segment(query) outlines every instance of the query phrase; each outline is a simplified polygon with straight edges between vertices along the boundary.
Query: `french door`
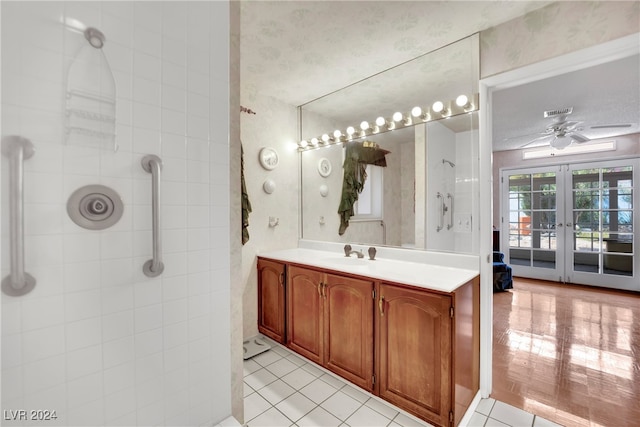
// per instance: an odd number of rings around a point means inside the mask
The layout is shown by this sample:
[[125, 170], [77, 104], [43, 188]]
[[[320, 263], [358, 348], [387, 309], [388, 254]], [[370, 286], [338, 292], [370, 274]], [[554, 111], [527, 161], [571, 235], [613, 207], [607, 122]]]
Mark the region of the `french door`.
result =
[[635, 187], [640, 175], [640, 159], [630, 159], [592, 163], [577, 163], [554, 166], [502, 171], [501, 183], [502, 201], [501, 247], [516, 276], [640, 291], [640, 258], [637, 253], [639, 234], [633, 227], [639, 223], [640, 197]]

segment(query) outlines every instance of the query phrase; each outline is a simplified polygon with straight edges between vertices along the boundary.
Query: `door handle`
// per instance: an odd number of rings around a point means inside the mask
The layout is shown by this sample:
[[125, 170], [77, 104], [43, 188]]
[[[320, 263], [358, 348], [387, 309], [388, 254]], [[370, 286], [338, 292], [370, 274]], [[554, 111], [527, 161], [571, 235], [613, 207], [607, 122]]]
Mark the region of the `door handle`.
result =
[[384, 316], [384, 296], [381, 296], [379, 300], [379, 307], [380, 315], [383, 316]]

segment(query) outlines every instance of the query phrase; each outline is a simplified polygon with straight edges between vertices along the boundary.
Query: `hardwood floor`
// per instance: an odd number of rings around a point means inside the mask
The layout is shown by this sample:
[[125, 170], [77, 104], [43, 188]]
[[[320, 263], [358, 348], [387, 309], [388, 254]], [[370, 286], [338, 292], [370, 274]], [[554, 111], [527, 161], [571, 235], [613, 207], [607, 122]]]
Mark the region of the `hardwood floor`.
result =
[[514, 289], [507, 292], [494, 294], [493, 365], [493, 392], [491, 397], [565, 426], [638, 426], [640, 422], [640, 295], [619, 291], [527, 279], [514, 278]]

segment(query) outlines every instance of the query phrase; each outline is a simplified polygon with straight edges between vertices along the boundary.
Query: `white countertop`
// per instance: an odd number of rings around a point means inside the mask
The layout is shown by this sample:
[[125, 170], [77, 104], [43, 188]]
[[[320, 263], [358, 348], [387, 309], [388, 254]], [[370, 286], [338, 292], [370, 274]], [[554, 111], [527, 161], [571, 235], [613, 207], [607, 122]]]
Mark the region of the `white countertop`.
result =
[[281, 261], [307, 265], [366, 277], [409, 285], [444, 292], [451, 292], [475, 277], [479, 274], [478, 270], [442, 266], [434, 264], [411, 262], [381, 258], [370, 260], [366, 254], [364, 258], [357, 258], [355, 254], [350, 257], [345, 257], [344, 253], [298, 248], [274, 251], [257, 254], [261, 257]]

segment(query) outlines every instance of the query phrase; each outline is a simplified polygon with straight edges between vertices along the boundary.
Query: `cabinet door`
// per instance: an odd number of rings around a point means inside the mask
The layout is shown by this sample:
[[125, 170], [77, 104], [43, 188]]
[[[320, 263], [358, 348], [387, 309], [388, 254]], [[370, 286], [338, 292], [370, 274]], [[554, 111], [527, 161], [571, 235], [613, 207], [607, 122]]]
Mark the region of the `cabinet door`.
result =
[[260, 259], [258, 259], [258, 328], [259, 332], [280, 343], [285, 343], [285, 289], [284, 285], [285, 265], [277, 262]]
[[374, 372], [373, 359], [374, 352], [373, 341], [374, 310], [373, 289], [373, 282], [369, 281], [335, 275], [327, 274], [324, 295], [324, 325], [325, 347], [324, 351], [325, 367], [361, 387], [370, 390], [374, 389], [372, 377]]
[[449, 413], [451, 409], [451, 321], [450, 313], [451, 300], [449, 296], [383, 284], [380, 288], [378, 313], [379, 325], [379, 389], [380, 397], [436, 425], [449, 426]]
[[323, 333], [322, 310], [323, 306], [322, 295], [323, 290], [321, 285], [323, 273], [313, 270], [292, 266], [288, 268], [287, 286], [287, 345], [293, 350], [319, 364], [323, 364]]

